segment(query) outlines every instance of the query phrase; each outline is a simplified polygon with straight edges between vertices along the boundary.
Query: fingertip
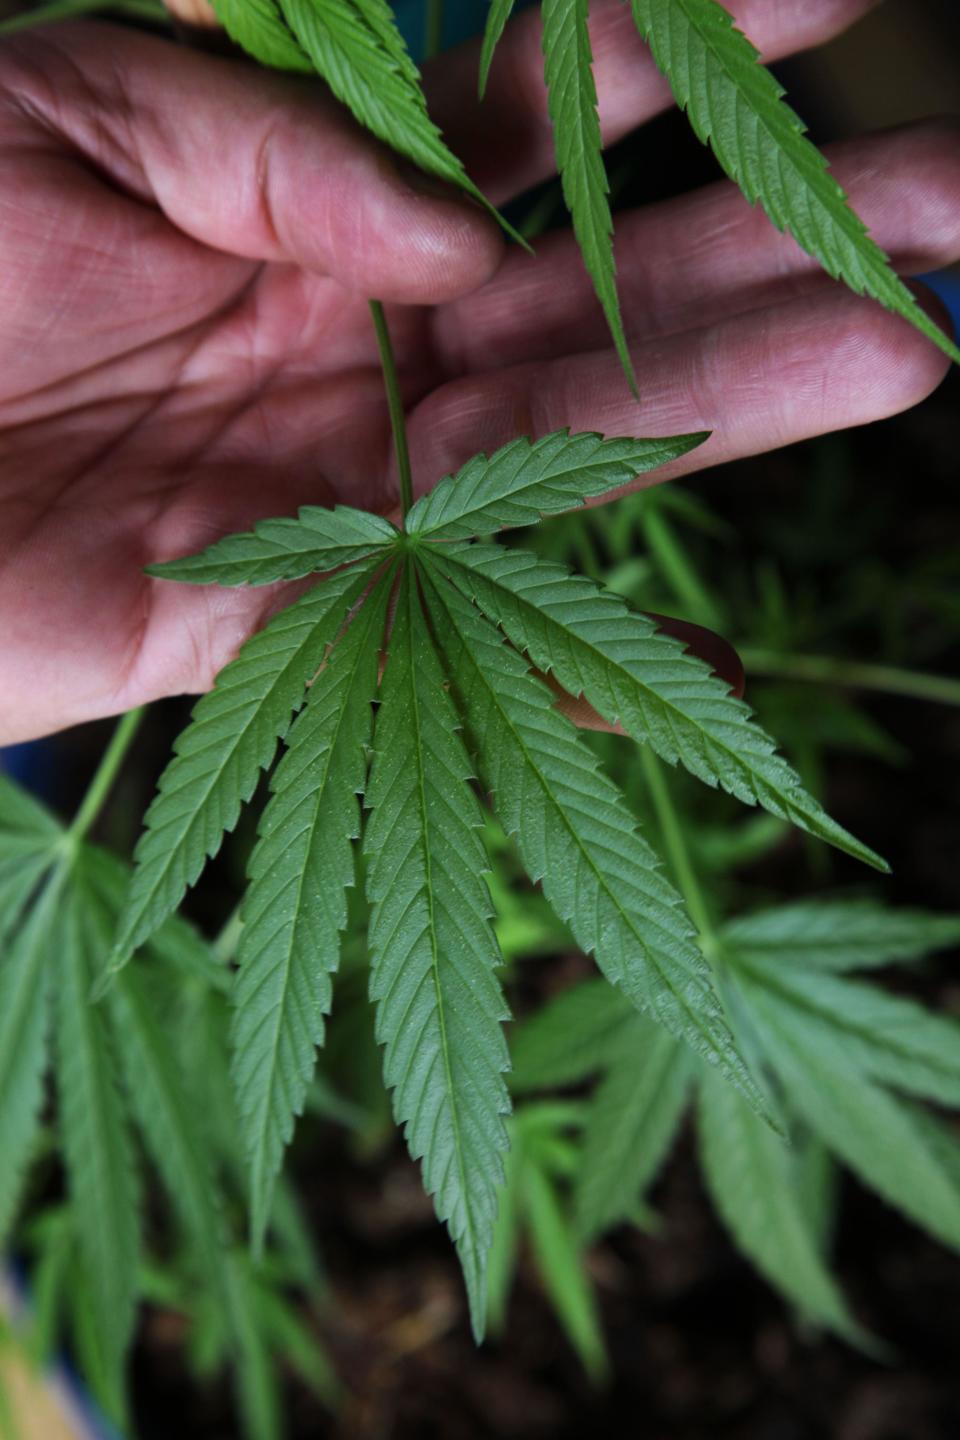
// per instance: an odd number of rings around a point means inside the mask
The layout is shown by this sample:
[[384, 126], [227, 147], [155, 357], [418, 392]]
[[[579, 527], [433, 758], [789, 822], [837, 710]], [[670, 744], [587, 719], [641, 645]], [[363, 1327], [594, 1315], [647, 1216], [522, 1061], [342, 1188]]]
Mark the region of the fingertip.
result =
[[322, 222], [318, 232], [323, 236], [321, 267], [348, 290], [398, 304], [438, 305], [470, 293], [491, 279], [503, 259], [504, 241], [494, 220], [466, 195], [381, 148], [367, 143], [353, 155], [353, 164], [344, 167], [339, 186], [321, 185], [316, 198]]
[[382, 298], [398, 303], [435, 304], [449, 302], [474, 291], [491, 279], [504, 259], [505, 241], [497, 222], [473, 199], [440, 180], [405, 163], [391, 165], [393, 177], [389, 195], [390, 222], [394, 228], [394, 244], [380, 256]]

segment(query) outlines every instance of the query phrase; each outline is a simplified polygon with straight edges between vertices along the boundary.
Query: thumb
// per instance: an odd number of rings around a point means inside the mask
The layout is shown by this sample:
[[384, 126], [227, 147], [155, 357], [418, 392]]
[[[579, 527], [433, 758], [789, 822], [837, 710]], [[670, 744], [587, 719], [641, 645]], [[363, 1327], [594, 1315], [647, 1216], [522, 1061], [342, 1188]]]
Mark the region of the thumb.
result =
[[53, 27], [17, 39], [6, 56], [7, 85], [72, 143], [122, 188], [155, 203], [180, 231], [220, 251], [250, 259], [289, 262], [333, 278], [352, 291], [400, 303], [440, 303], [478, 287], [496, 270], [503, 244], [494, 223], [472, 202], [398, 161], [377, 141], [367, 136], [317, 79], [285, 76], [96, 22]]

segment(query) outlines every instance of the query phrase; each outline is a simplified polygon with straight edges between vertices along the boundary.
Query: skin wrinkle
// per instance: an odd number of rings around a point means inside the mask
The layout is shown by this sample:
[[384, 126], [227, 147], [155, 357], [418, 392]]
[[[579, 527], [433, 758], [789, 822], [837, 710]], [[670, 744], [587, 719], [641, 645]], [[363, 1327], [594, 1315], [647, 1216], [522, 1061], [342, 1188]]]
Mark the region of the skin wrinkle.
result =
[[[142, 119], [142, 103], [133, 104], [125, 86], [121, 68], [114, 63], [108, 42], [103, 53], [111, 68], [112, 88], [99, 87], [74, 59], [68, 45], [61, 44], [55, 30], [43, 32], [28, 32], [5, 41], [0, 56], [0, 85], [13, 101], [17, 113], [29, 126], [41, 129], [52, 151], [61, 152], [65, 141], [84, 164], [96, 168], [103, 184], [128, 198], [149, 204], [151, 197], [142, 166], [136, 162], [138, 139], [134, 118]], [[118, 120], [122, 136], [115, 134]], [[65, 32], [73, 27], [56, 27]]]

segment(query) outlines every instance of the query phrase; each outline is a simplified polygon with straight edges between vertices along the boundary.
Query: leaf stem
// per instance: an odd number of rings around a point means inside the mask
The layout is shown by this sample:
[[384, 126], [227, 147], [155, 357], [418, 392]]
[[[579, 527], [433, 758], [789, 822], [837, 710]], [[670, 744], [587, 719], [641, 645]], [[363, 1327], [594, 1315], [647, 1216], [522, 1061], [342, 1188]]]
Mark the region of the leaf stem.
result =
[[81, 804], [67, 833], [74, 843], [84, 839], [97, 819], [107, 795], [113, 784], [136, 734], [145, 713], [145, 706], [126, 713], [118, 723], [109, 742]]
[[749, 648], [738, 650], [746, 668], [768, 676], [826, 684], [834, 684], [907, 696], [938, 703], [960, 706], [960, 681], [948, 676], [907, 670], [892, 666], [847, 661], [841, 658], [798, 654], [782, 654], [775, 651]]
[[404, 520], [413, 503], [412, 478], [404, 408], [400, 390], [395, 358], [382, 303], [372, 299], [369, 304], [377, 339], [399, 472], [401, 496], [401, 510]]
[[441, 52], [443, 40], [444, 0], [426, 0], [426, 7], [424, 41], [424, 59], [428, 60], [433, 58]]
[[76, 16], [101, 11], [110, 11], [150, 22], [169, 25], [171, 18], [165, 6], [157, 0], [50, 0], [49, 4], [43, 4], [6, 19], [0, 24], [0, 35], [8, 35]]
[[716, 952], [717, 944], [713, 923], [698, 879], [691, 862], [679, 818], [660, 762], [647, 743], [639, 747], [640, 760], [655, 813], [662, 835], [668, 861], [686, 903], [689, 914], [699, 933], [699, 945], [708, 958]]

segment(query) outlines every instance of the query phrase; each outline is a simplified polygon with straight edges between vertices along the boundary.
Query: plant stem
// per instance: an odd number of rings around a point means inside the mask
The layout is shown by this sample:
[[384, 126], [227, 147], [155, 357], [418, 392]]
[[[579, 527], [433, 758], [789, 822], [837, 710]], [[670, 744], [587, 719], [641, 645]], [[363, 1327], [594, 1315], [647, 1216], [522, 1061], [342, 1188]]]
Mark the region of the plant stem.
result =
[[47, 4], [41, 5], [4, 20], [0, 24], [0, 35], [6, 35], [80, 15], [102, 11], [109, 11], [157, 23], [170, 24], [170, 16], [164, 5], [157, 0], [52, 0]]
[[242, 905], [238, 904], [231, 913], [213, 942], [213, 950], [216, 957], [222, 964], [229, 964], [236, 956], [238, 946], [243, 927], [241, 916]]
[[145, 712], [145, 706], [126, 713], [118, 723], [68, 832], [69, 837], [75, 842], [84, 839], [95, 822], [136, 734]]
[[709, 959], [717, 948], [714, 926], [697, 877], [691, 862], [680, 822], [660, 762], [647, 743], [639, 747], [641, 762], [656, 817], [662, 834], [668, 861], [686, 903], [689, 914], [699, 933], [699, 944]]
[[960, 707], [960, 681], [947, 676], [906, 670], [891, 666], [852, 662], [832, 657], [796, 654], [786, 654], [760, 649], [745, 648], [738, 651], [746, 668], [768, 676], [827, 684], [835, 684], [896, 694]]
[[715, 630], [723, 627], [715, 606], [696, 573], [684, 548], [678, 541], [673, 528], [663, 513], [655, 497], [645, 498], [641, 521], [647, 546], [652, 552], [666, 581], [687, 613], [686, 618]]
[[369, 303], [377, 339], [399, 472], [402, 516], [404, 520], [413, 503], [412, 476], [406, 429], [405, 412], [400, 391], [395, 358], [382, 303], [372, 299]]
[[424, 57], [427, 61], [439, 54], [442, 47], [443, 38], [444, 0], [427, 0], [426, 7], [424, 42]]

